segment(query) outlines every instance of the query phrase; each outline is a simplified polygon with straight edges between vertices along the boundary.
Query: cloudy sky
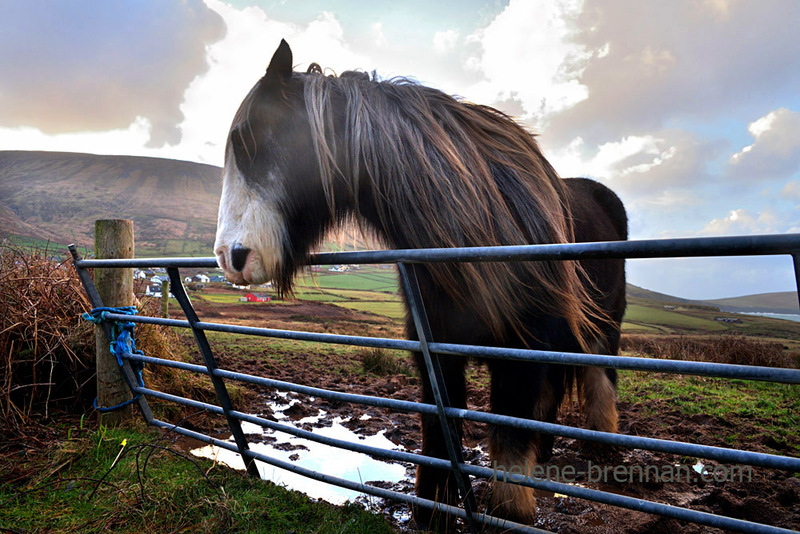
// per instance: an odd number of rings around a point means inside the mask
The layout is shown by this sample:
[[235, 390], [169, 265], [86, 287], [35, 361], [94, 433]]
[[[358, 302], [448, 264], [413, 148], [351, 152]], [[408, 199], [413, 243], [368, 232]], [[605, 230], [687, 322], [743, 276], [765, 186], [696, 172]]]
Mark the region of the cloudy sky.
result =
[[[632, 239], [800, 232], [800, 37], [800, 3], [795, 0], [596, 0], [321, 1], [309, 0], [128, 0], [24, 1], [0, 0], [0, 150], [52, 150], [167, 157], [221, 165], [228, 125], [240, 101], [264, 70], [281, 37], [291, 44], [298, 71], [314, 61], [337, 72], [347, 69], [375, 70], [383, 77], [404, 75], [478, 103], [492, 105], [512, 115], [540, 134], [539, 142], [562, 176], [589, 176], [611, 186], [627, 204]], [[790, 259], [781, 257], [710, 260], [629, 261], [629, 281], [647, 288], [696, 299], [795, 289]]]

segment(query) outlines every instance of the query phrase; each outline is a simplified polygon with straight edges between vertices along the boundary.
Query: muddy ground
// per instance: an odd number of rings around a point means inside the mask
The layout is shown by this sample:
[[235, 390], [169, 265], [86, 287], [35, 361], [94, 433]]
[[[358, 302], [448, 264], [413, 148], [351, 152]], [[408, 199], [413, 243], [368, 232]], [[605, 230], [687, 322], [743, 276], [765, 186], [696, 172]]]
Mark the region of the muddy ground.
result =
[[[669, 477], [666, 468], [660, 471], [667, 481], [639, 481], [637, 475], [619, 484], [609, 471], [604, 482], [589, 481], [585, 475], [574, 477], [581, 486], [800, 531], [800, 479], [788, 473], [754, 467], [751, 472], [734, 470], [727, 465], [728, 479], [705, 481], [698, 475], [688, 482], [684, 476]], [[217, 350], [221, 368], [333, 390], [418, 401], [420, 385], [413, 371], [386, 376], [346, 371], [353, 368], [353, 354], [326, 352], [324, 346], [302, 352], [259, 348], [254, 342], [253, 349], [224, 348]], [[661, 400], [619, 404], [619, 432], [624, 434], [743, 449], [774, 454], [792, 454], [784, 443], [766, 437], [758, 442], [727, 443], [719, 437], [734, 426], [738, 436], [760, 435], [756, 423], [738, 420], [735, 424], [718, 417], [699, 415], [688, 416]], [[354, 312], [336, 306], [304, 302], [259, 308], [237, 305], [206, 305], [195, 300], [199, 314], [204, 320], [303, 330], [377, 336], [402, 336], [397, 322], [371, 314]], [[539, 492], [537, 527], [557, 533], [683, 533], [722, 532], [714, 529], [565, 496]], [[383, 432], [393, 443], [415, 453], [421, 448], [417, 416], [382, 409], [289, 395], [302, 400], [285, 413], [295, 420], [324, 411], [328, 414], [313, 426], [327, 426], [336, 416], [348, 420], [344, 424], [363, 436]], [[575, 440], [557, 437], [552, 458], [542, 468], [573, 466], [578, 473], [591, 466], [623, 466], [637, 474], [635, 466], [693, 466], [697, 459], [641, 450], [625, 450], [602, 454]], [[469, 462], [491, 468], [487, 454], [487, 430], [483, 424], [465, 423], [465, 456]], [[470, 370], [469, 409], [490, 410], [485, 368], [476, 365]], [[273, 415], [265, 403], [277, 399], [275, 392], [254, 387], [250, 411], [270, 419]], [[565, 406], [558, 422], [579, 427], [581, 419], [574, 406]], [[490, 484], [478, 481], [475, 485], [479, 503], [487, 503], [491, 494]], [[382, 503], [388, 517], [395, 517], [403, 505]], [[402, 483], [390, 489], [412, 493], [412, 484]], [[395, 520], [399, 531], [413, 532], [407, 522]]]

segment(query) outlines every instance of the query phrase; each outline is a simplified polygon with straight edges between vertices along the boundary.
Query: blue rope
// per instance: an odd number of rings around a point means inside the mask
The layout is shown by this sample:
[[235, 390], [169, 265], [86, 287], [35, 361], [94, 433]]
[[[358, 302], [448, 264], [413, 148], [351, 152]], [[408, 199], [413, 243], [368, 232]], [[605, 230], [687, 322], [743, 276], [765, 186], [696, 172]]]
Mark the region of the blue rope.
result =
[[[136, 349], [134, 333], [135, 322], [108, 318], [108, 313], [131, 315], [137, 315], [137, 308], [132, 306], [124, 307], [102, 307], [96, 308], [87, 313], [82, 314], [82, 318], [99, 325], [103, 322], [110, 322], [112, 327], [112, 340], [110, 344], [110, 351], [116, 357], [119, 367], [123, 366], [123, 354], [130, 353], [144, 355], [142, 351]], [[96, 397], [92, 405], [98, 412], [105, 413], [121, 409], [141, 399], [141, 394], [137, 394], [132, 399], [110, 407], [99, 407]], [[130, 362], [140, 387], [144, 387], [142, 372], [144, 368], [144, 362]]]

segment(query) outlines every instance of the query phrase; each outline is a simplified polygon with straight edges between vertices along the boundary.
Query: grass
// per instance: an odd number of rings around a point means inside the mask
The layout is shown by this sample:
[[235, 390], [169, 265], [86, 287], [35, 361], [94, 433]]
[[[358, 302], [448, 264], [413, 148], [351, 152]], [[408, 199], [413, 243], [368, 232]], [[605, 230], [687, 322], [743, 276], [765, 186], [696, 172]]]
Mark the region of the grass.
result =
[[400, 302], [363, 301], [359, 302], [347, 302], [339, 303], [338, 305], [357, 311], [364, 311], [388, 317], [394, 319], [403, 319], [405, 316], [405, 306]]
[[158, 431], [138, 425], [114, 429], [103, 428], [92, 430], [77, 425], [67, 429], [68, 439], [61, 439], [42, 452], [33, 452], [13, 464], [5, 462], [0, 467], [0, 531], [38, 533], [105, 532], [140, 534], [144, 532], [229, 532], [276, 533], [299, 532], [332, 533], [389, 533], [393, 530], [382, 517], [371, 514], [358, 505], [333, 506], [323, 502], [316, 502], [298, 492], [292, 492], [274, 484], [253, 479], [223, 466], [184, 454]]
[[379, 376], [385, 376], [401, 374], [408, 376], [412, 376], [413, 372], [406, 363], [406, 359], [403, 355], [398, 355], [386, 350], [377, 348], [361, 348], [356, 353], [362, 364], [362, 368], [365, 373], [373, 374]]
[[315, 287], [323, 289], [349, 289], [393, 292], [397, 291], [397, 282], [394, 270], [380, 270], [373, 268], [367, 268], [362, 270], [343, 273], [317, 272], [314, 276], [299, 280], [298, 286]]
[[[356, 506], [336, 507], [316, 503], [269, 483], [251, 480], [241, 474], [203, 460], [185, 458], [154, 430], [135, 425], [117, 430], [91, 429], [75, 423], [52, 430], [45, 452], [22, 448], [0, 456], [0, 531], [35, 532], [137, 532], [214, 531], [237, 532], [391, 532], [383, 519], [368, 514]], [[795, 386], [675, 375], [621, 371], [619, 385], [620, 400], [652, 410], [655, 418], [659, 407], [679, 410], [689, 418], [698, 414], [721, 418], [731, 424], [715, 431], [721, 441], [746, 449], [749, 442], [770, 439], [786, 445], [789, 454], [800, 454], [800, 442], [796, 430], [800, 424], [800, 400]], [[226, 368], [240, 361], [295, 366], [300, 364], [345, 376], [368, 374], [383, 376], [411, 373], [404, 353], [358, 349], [351, 347], [207, 332], [210, 342]], [[626, 317], [625, 331], [691, 334], [696, 337], [729, 331], [760, 336], [764, 341], [780, 340], [780, 351], [796, 350], [800, 342], [800, 325], [761, 318], [742, 318], [743, 324], [730, 325], [714, 321], [715, 310], [695, 308], [664, 310], [662, 304], [633, 298]], [[307, 278], [298, 285], [297, 297], [379, 314], [398, 320], [402, 315], [394, 271], [368, 268], [346, 273], [318, 273], [315, 280]], [[216, 293], [209, 287], [191, 297], [219, 303], [238, 302], [239, 295]], [[214, 403], [202, 393], [211, 389], [207, 384], [186, 383], [178, 394]], [[155, 389], [164, 390], [179, 382], [168, 375], [152, 375], [149, 367], [145, 381]], [[487, 380], [484, 368], [469, 367], [470, 379], [485, 384]], [[348, 328], [334, 322], [331, 332], [342, 333]], [[27, 397], [19, 400], [20, 407], [32, 403]], [[171, 421], [186, 415], [174, 413]], [[309, 316], [302, 320], [320, 320]]]
[[624, 318], [625, 322], [637, 324], [644, 324], [654, 326], [666, 326], [673, 329], [700, 331], [709, 331], [716, 332], [725, 330], [725, 326], [721, 323], [705, 317], [700, 317], [690, 314], [676, 311], [666, 310], [640, 304], [628, 304]]
[[[730, 443], [737, 442], [747, 448], [747, 442], [759, 437], [778, 439], [792, 449], [791, 455], [800, 455], [800, 442], [796, 430], [800, 425], [800, 399], [796, 385], [690, 376], [648, 373], [635, 371], [621, 371], [619, 375], [618, 392], [620, 400], [633, 404], [649, 403], [678, 409], [687, 416], [702, 414], [720, 418], [730, 422], [730, 428], [721, 438]], [[739, 424], [752, 428], [758, 428], [759, 436], [741, 435], [738, 430]]]
[[[26, 250], [40, 252], [47, 251], [48, 255], [59, 256], [65, 256], [69, 255], [67, 245], [48, 240], [38, 239], [24, 236], [13, 235], [3, 238], [9, 243], [16, 247]], [[92, 254], [92, 250], [78, 245], [77, 250], [82, 257]]]
[[[242, 294], [222, 293], [216, 293], [204, 291], [201, 293], [196, 293], [192, 294], [192, 298], [200, 299], [209, 302], [221, 304], [239, 303], [241, 298], [247, 293], [242, 291]], [[247, 304], [246, 302], [241, 304]]]

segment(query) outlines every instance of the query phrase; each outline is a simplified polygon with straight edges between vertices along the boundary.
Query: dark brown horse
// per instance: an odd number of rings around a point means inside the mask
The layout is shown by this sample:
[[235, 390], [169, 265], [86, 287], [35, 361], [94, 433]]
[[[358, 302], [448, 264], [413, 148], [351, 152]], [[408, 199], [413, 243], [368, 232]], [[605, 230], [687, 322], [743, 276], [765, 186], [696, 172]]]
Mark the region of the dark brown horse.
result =
[[[379, 235], [392, 248], [453, 247], [621, 240], [627, 239], [627, 220], [621, 201], [606, 187], [586, 179], [561, 179], [545, 159], [533, 137], [505, 115], [491, 108], [462, 102], [435, 90], [404, 80], [378, 81], [359, 71], [326, 76], [315, 63], [304, 73], [293, 72], [291, 50], [283, 40], [264, 74], [243, 101], [233, 121], [227, 145], [215, 253], [229, 280], [239, 283], [260, 283], [273, 279], [281, 291], [290, 291], [293, 277], [328, 230], [352, 216]], [[431, 264], [417, 270], [435, 341], [610, 354], [618, 352], [619, 328], [625, 305], [624, 261], [606, 261]], [[615, 373], [609, 370], [491, 359], [491, 410], [497, 413], [552, 422], [563, 399], [576, 383], [589, 428], [616, 432]], [[549, 456], [553, 437], [499, 426], [490, 429], [490, 455], [499, 466], [530, 465]], [[535, 516], [535, 502], [531, 489], [499, 482], [494, 485], [491, 512], [529, 523]], [[417, 474], [417, 494], [422, 497], [452, 504], [457, 502], [457, 488], [449, 472], [420, 467]], [[447, 389], [452, 405], [466, 407], [465, 358], [441, 357]], [[446, 458], [440, 426], [434, 418], [422, 417], [423, 454]], [[416, 518], [423, 525], [431, 520], [430, 512], [417, 511]], [[422, 402], [434, 402], [428, 385], [423, 386]], [[416, 336], [413, 320], [407, 320], [408, 336]]]

